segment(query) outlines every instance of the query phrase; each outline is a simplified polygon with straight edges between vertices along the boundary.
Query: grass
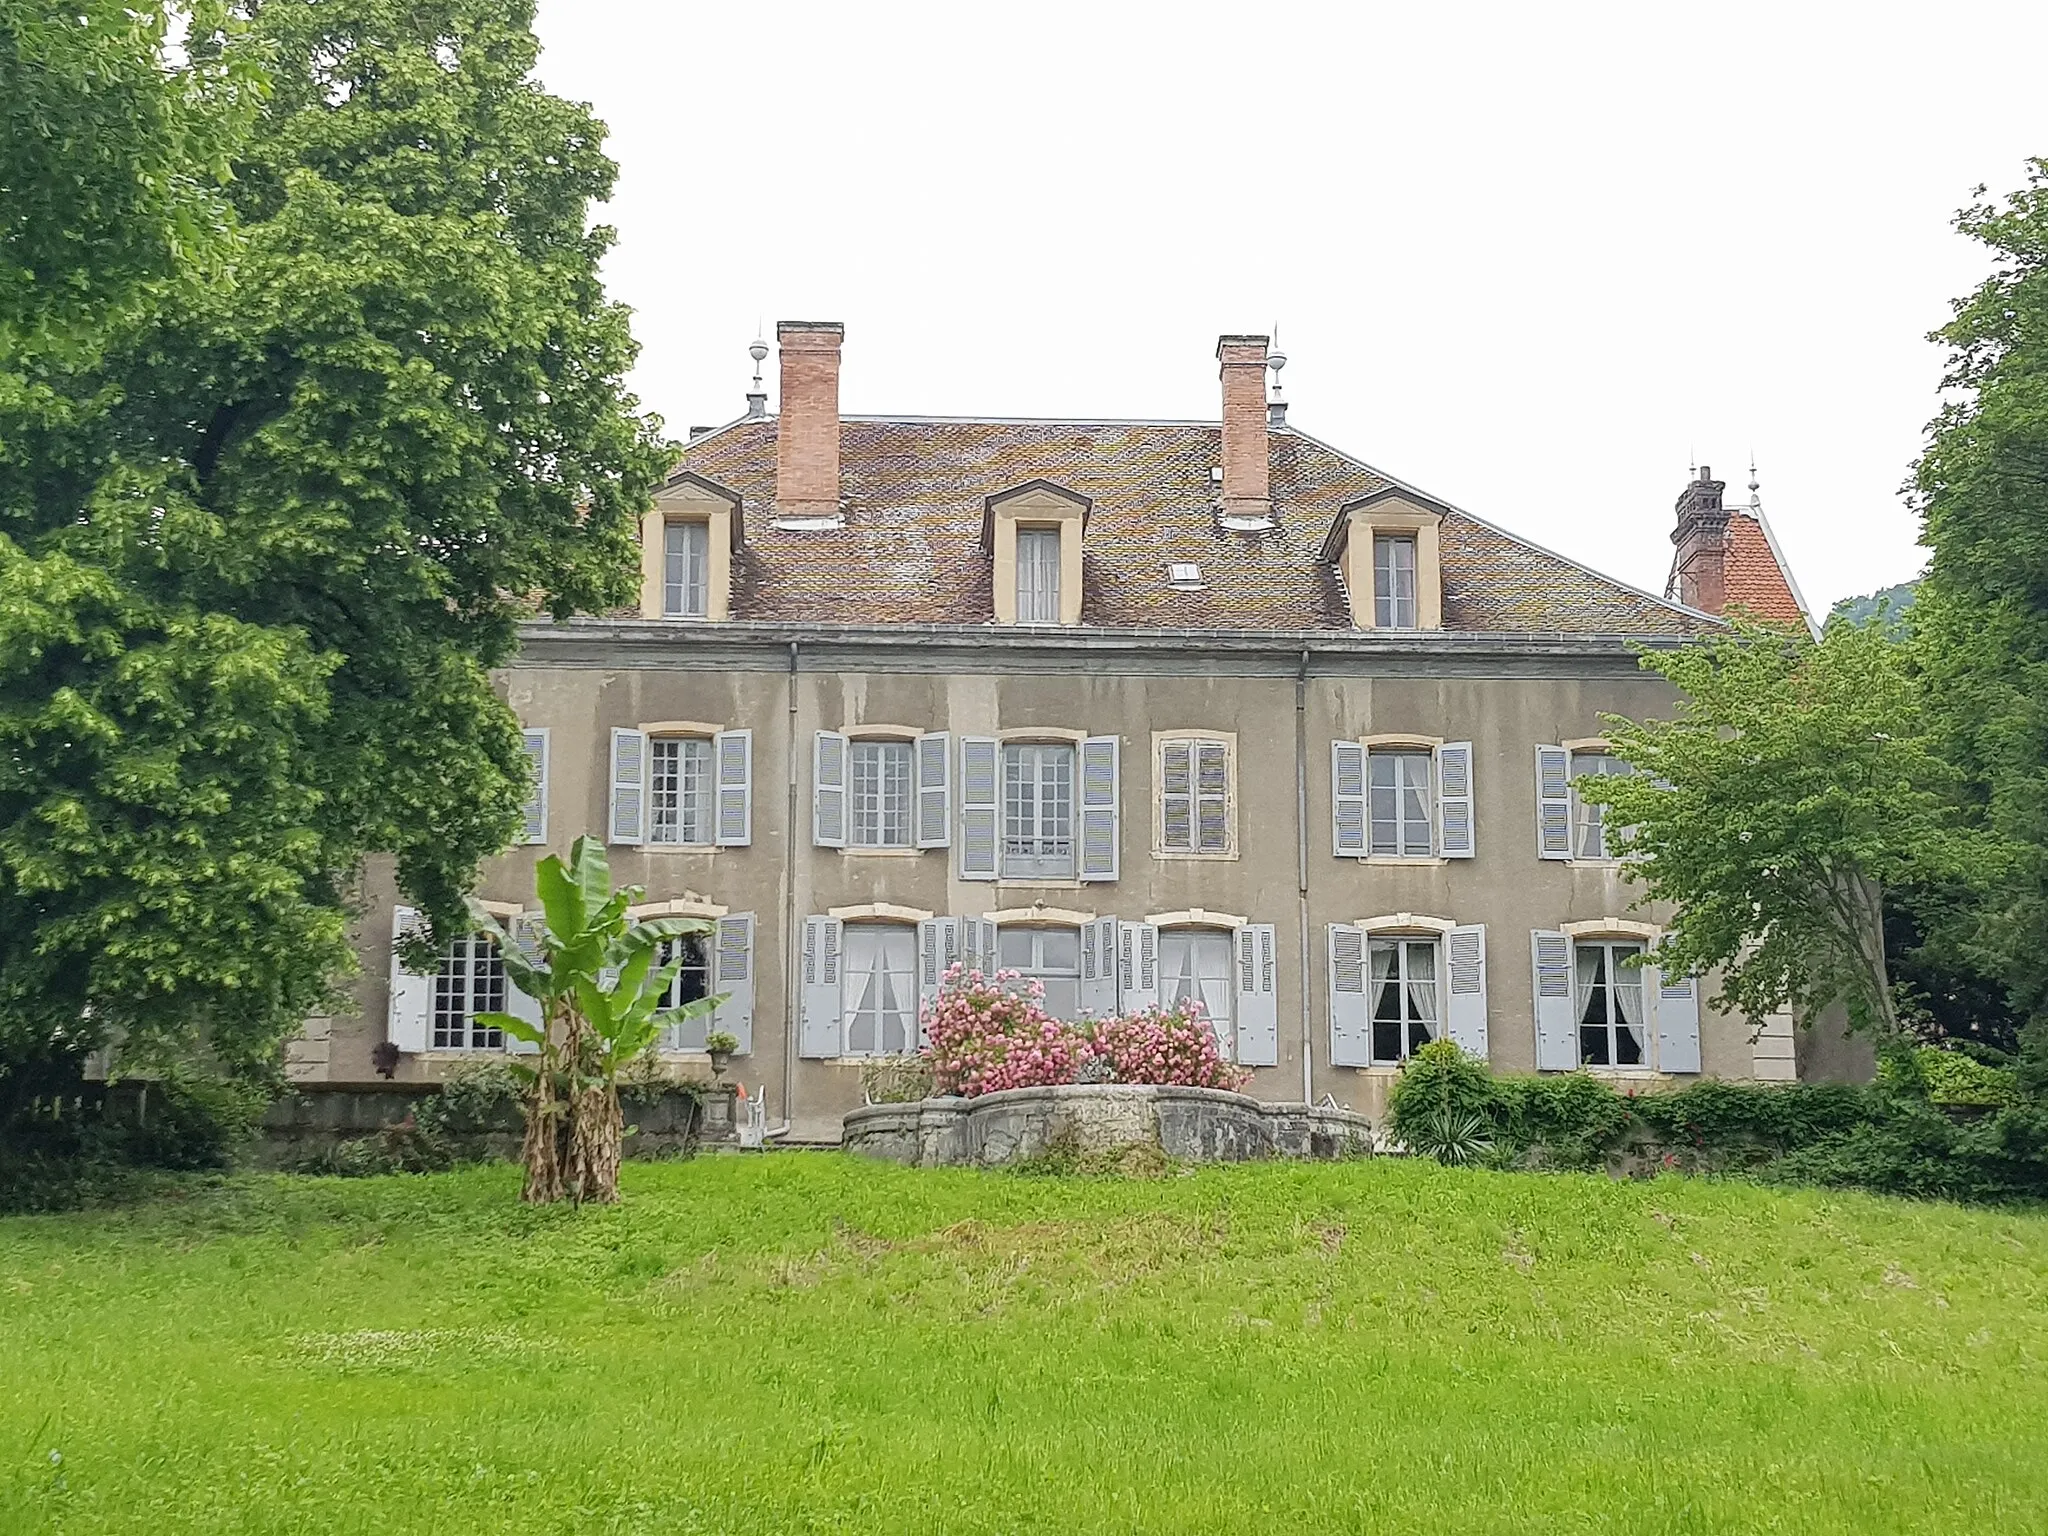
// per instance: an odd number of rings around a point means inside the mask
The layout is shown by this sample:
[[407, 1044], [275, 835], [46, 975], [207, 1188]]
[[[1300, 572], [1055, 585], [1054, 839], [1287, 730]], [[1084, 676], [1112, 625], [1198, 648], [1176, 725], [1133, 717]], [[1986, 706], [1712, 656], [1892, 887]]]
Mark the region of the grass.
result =
[[2048, 1217], [1674, 1180], [1645, 1183], [1456, 1171], [1406, 1161], [1217, 1169], [1150, 1182], [914, 1172], [816, 1153], [629, 1165], [623, 1209], [525, 1211], [510, 1168], [383, 1180], [247, 1179], [127, 1212], [0, 1220], [0, 1531], [81, 1533], [862, 1532], [1936, 1532], [2048, 1531]]

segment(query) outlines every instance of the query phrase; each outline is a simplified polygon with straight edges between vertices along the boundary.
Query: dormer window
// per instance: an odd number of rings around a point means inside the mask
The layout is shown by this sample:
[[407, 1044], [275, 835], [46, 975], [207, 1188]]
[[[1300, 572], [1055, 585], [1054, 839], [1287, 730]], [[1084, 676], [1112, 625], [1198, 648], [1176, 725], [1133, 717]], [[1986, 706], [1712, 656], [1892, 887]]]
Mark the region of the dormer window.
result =
[[663, 616], [673, 618], [703, 618], [707, 616], [709, 593], [709, 526], [708, 521], [667, 521], [664, 526], [665, 552]]
[[1440, 528], [1448, 509], [1395, 486], [1341, 506], [1321, 549], [1322, 558], [1336, 567], [1348, 594], [1353, 623], [1359, 630], [1434, 631], [1443, 628], [1443, 591], [1440, 552]]
[[1417, 557], [1416, 540], [1413, 534], [1376, 534], [1373, 540], [1374, 596], [1374, 623], [1377, 628], [1412, 629], [1417, 627]]
[[741, 499], [737, 493], [695, 473], [679, 472], [656, 496], [654, 506], [643, 515], [641, 531], [642, 557], [640, 612], [647, 619], [722, 621], [730, 617], [733, 552], [742, 545]]
[[1057, 528], [1018, 528], [1016, 535], [1016, 621], [1020, 623], [1058, 624], [1061, 612], [1061, 530]]
[[1076, 626], [1081, 624], [1082, 542], [1092, 501], [1050, 481], [1037, 480], [987, 497], [984, 503], [983, 547], [992, 558], [992, 607], [995, 623]]
[[1168, 584], [1175, 589], [1184, 590], [1201, 590], [1204, 584], [1199, 564], [1194, 562], [1175, 562], [1168, 565]]

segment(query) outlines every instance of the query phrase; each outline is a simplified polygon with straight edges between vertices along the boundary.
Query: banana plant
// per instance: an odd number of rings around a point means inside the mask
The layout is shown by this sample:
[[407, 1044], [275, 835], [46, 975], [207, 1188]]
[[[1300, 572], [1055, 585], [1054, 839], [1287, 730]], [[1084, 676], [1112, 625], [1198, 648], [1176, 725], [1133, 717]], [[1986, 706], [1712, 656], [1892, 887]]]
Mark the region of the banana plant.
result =
[[662, 1030], [711, 1013], [725, 998], [711, 997], [668, 1009], [661, 1005], [683, 963], [656, 964], [660, 946], [667, 940], [708, 932], [709, 923], [692, 918], [631, 919], [629, 909], [644, 893], [637, 885], [615, 889], [603, 845], [585, 835], [574, 842], [567, 863], [551, 853], [535, 869], [542, 921], [522, 920], [512, 928], [471, 899], [468, 912], [475, 929], [497, 941], [509, 981], [540, 1004], [539, 1024], [504, 1013], [479, 1013], [476, 1021], [536, 1048], [530, 1060], [512, 1062], [524, 1090], [526, 1200], [537, 1204], [561, 1198], [615, 1202], [624, 1123], [616, 1089], [619, 1070], [651, 1046]]

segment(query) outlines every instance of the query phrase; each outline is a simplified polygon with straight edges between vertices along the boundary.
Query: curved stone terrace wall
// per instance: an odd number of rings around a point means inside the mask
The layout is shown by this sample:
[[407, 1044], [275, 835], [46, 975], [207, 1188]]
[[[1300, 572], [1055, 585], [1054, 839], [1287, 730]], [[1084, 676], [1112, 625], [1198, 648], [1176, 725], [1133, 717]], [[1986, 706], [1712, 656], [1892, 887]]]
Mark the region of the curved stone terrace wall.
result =
[[1375, 1146], [1370, 1120], [1348, 1111], [1300, 1104], [1268, 1103], [1230, 1091], [1178, 1086], [1105, 1084], [1010, 1089], [974, 1098], [941, 1097], [906, 1103], [867, 1105], [846, 1115], [842, 1145], [848, 1150], [913, 1166], [1003, 1166], [1033, 1159], [1055, 1150], [1087, 1155], [1115, 1154], [1134, 1147], [1154, 1146], [1175, 1162], [1232, 1162], [1274, 1157], [1327, 1159], [1371, 1153]]

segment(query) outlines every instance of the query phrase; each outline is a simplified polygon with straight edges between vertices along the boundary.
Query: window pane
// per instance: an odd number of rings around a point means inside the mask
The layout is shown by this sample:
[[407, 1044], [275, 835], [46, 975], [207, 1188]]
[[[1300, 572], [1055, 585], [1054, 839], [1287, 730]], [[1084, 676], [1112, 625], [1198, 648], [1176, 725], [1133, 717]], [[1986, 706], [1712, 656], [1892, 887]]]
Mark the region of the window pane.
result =
[[1020, 623], [1055, 623], [1059, 622], [1060, 534], [1058, 529], [1022, 529], [1017, 532], [1017, 616]]
[[1430, 805], [1432, 758], [1428, 753], [1377, 751], [1369, 754], [1370, 853], [1425, 858], [1435, 850]]
[[[661, 942], [657, 954], [657, 966], [664, 967], [681, 959], [681, 968], [664, 994], [661, 1006], [665, 1008], [679, 1007], [710, 995], [709, 948], [705, 935], [692, 934]], [[666, 1047], [677, 1050], [702, 1050], [713, 1024], [709, 1014], [669, 1027], [665, 1036]]]
[[903, 847], [910, 845], [912, 746], [905, 742], [854, 742], [851, 748], [852, 841], [856, 846]]
[[1003, 875], [1010, 878], [1070, 878], [1073, 872], [1073, 802], [1074, 748], [1063, 744], [1015, 744], [1005, 748], [1004, 829]]
[[1075, 928], [1044, 929], [1041, 933], [1041, 966], [1048, 971], [1068, 971], [1078, 976], [1080, 956], [1079, 932]]
[[[1573, 797], [1576, 809], [1575, 856], [1581, 858], [1611, 858], [1603, 822], [1604, 808], [1584, 801], [1574, 790]], [[1624, 759], [1604, 753], [1573, 753], [1569, 770], [1572, 778], [1629, 775], [1633, 769]]]
[[1413, 536], [1377, 535], [1374, 540], [1374, 599], [1375, 623], [1381, 627], [1412, 628], [1416, 623], [1416, 546]]
[[702, 618], [708, 611], [708, 525], [700, 522], [672, 522], [665, 525], [664, 544], [664, 615]]
[[1035, 961], [1034, 931], [1027, 929], [1009, 927], [998, 930], [998, 944], [1001, 968], [1024, 970], [1032, 967]]
[[917, 996], [914, 974], [914, 930], [902, 924], [848, 924], [844, 931], [846, 1016], [844, 1049], [847, 1055], [904, 1054], [916, 1048]]

